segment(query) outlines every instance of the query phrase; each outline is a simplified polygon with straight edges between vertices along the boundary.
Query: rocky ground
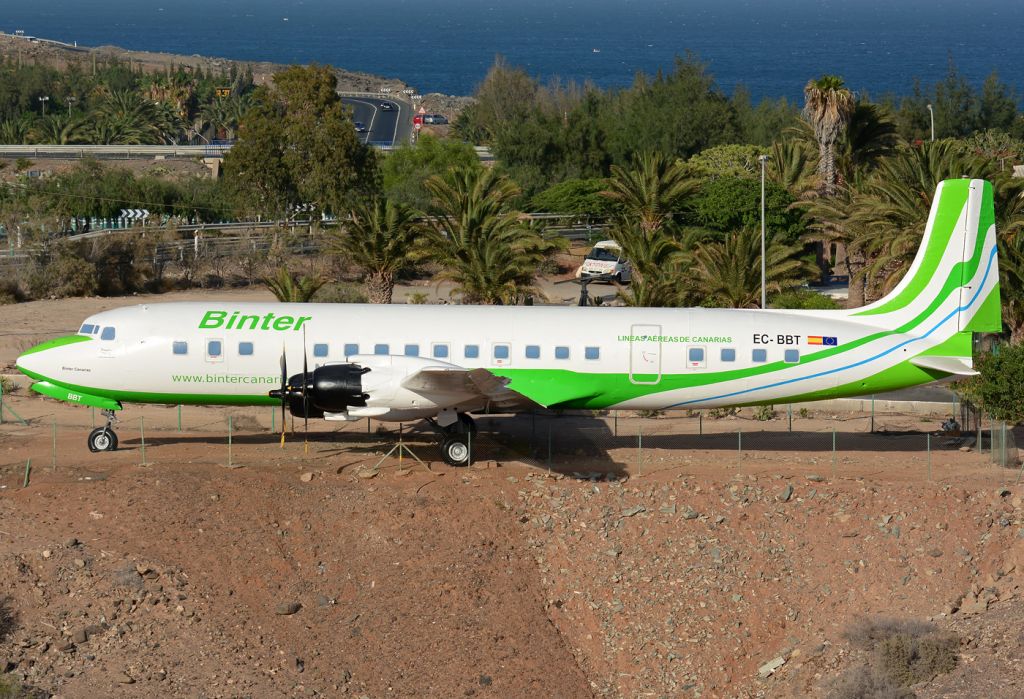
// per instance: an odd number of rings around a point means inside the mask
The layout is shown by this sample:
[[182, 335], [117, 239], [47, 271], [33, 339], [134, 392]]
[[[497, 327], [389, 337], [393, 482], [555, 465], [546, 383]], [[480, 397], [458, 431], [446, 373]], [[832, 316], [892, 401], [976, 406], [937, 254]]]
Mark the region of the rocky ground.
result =
[[[1024, 562], [1024, 488], [1012, 485], [1015, 474], [989, 465], [976, 453], [952, 451], [941, 460], [942, 479], [888, 477], [871, 455], [844, 460], [836, 477], [787, 451], [752, 453], [735, 464], [718, 453], [657, 448], [649, 457], [659, 468], [638, 473], [625, 448], [611, 451], [609, 476], [560, 460], [550, 472], [521, 461], [483, 461], [465, 470], [391, 459], [375, 465], [394, 436], [314, 433], [307, 448], [290, 438], [284, 449], [256, 420], [235, 411], [234, 469], [226, 466], [222, 408], [189, 409], [183, 434], [146, 412], [147, 449], [124, 427], [120, 452], [90, 455], [82, 446], [89, 413], [24, 396], [8, 399], [32, 423], [0, 425], [0, 665], [9, 681], [64, 697], [119, 696], [609, 696], [834, 696], [834, 682], [863, 659], [847, 638], [850, 626], [875, 616], [927, 621], [957, 635], [957, 669], [914, 688], [919, 696], [1019, 696], [1021, 683], [1020, 569]], [[51, 415], [59, 425], [56, 468], [51, 468]], [[27, 457], [35, 463], [29, 486], [21, 487]]]

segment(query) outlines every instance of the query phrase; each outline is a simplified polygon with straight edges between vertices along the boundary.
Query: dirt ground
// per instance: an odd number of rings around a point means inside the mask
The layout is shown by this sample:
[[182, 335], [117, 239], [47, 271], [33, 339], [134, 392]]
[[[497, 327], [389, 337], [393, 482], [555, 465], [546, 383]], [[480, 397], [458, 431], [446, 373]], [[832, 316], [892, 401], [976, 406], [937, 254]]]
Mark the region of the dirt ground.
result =
[[[833, 681], [858, 661], [843, 632], [866, 615], [928, 620], [960, 635], [957, 669], [913, 688], [919, 696], [1019, 696], [1024, 683], [1019, 572], [1024, 569], [1024, 491], [1014, 470], [997, 468], [973, 446], [928, 437], [941, 417], [876, 416], [876, 434], [867, 433], [868, 416], [815, 414], [757, 422], [747, 414], [715, 420], [683, 416], [641, 420], [627, 415], [483, 417], [473, 468], [444, 467], [428, 432], [402, 425], [402, 441], [418, 458], [385, 456], [400, 440], [395, 426], [313, 422], [306, 440], [300, 424], [281, 447], [278, 415], [267, 409], [182, 408], [155, 406], [129, 407], [119, 428], [121, 448], [114, 453], [89, 454], [84, 439], [97, 417], [90, 409], [59, 404], [22, 391], [4, 400], [28, 425], [6, 418], [0, 429], [0, 670], [7, 681], [62, 697], [276, 697], [280, 696], [681, 697], [832, 696]], [[132, 300], [80, 299], [3, 307], [0, 365], [34, 342], [73, 330], [88, 313]]]

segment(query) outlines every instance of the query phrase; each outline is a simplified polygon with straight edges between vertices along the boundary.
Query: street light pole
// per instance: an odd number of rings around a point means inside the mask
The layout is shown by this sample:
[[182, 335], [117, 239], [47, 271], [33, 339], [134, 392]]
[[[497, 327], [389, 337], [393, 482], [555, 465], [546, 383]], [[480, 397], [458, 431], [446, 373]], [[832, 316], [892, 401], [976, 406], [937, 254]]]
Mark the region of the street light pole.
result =
[[49, 96], [42, 96], [38, 98], [42, 105], [42, 114], [45, 118], [46, 112], [46, 105], [49, 100]]
[[934, 142], [935, 138], [934, 113], [932, 105], [930, 103], [926, 105], [930, 115], [930, 125], [931, 141]]
[[72, 103], [76, 102], [77, 98], [73, 96], [68, 96], [64, 99], [66, 99], [68, 106], [68, 117], [70, 120], [71, 114], [71, 107]]
[[760, 154], [759, 159], [761, 166], [761, 273], [761, 308], [766, 309], [766, 228], [765, 205], [765, 184], [766, 162], [769, 156]]

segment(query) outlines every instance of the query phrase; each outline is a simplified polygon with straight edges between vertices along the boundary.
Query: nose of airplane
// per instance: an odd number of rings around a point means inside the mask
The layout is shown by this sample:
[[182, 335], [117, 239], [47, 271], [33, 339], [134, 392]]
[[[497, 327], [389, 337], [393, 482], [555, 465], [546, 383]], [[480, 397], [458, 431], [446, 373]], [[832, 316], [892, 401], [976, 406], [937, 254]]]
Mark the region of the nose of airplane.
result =
[[84, 341], [88, 341], [90, 338], [78, 335], [53, 339], [32, 347], [19, 356], [16, 361], [16, 368], [24, 374], [36, 380], [46, 380], [47, 376], [53, 376], [53, 371], [51, 366], [59, 353], [54, 351], [58, 348]]

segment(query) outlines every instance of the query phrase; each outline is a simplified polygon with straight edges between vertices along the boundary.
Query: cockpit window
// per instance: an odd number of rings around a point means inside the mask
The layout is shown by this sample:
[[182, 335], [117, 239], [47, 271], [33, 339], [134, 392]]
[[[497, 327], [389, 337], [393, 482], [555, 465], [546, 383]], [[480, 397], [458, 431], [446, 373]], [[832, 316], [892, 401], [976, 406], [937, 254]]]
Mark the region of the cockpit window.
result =
[[101, 335], [101, 340], [108, 341], [113, 341], [116, 337], [116, 328], [109, 326], [103, 328]]
[[96, 326], [92, 324], [83, 324], [80, 329], [79, 334], [90, 335], [94, 334]]

